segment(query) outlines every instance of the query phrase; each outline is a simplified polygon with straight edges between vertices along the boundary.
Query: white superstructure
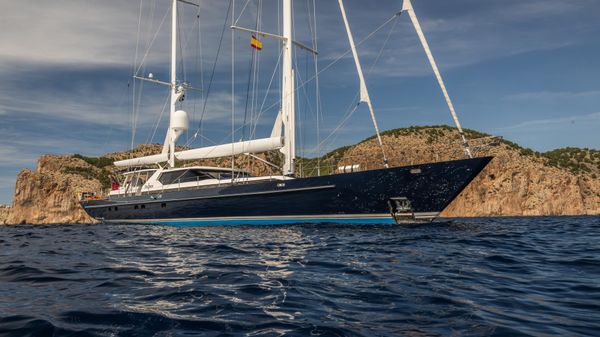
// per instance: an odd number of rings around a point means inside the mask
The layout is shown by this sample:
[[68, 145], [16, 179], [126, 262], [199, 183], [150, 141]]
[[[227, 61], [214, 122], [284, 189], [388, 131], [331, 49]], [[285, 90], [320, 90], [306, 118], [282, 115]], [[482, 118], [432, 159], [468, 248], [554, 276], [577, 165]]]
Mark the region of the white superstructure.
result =
[[125, 178], [123, 183], [109, 193], [110, 197], [127, 196], [131, 196], [161, 192], [166, 192], [220, 185], [252, 183], [262, 181], [285, 180], [294, 179], [290, 177], [278, 175], [254, 177], [244, 170], [216, 167], [200, 166], [191, 166], [193, 167], [173, 168], [145, 169], [128, 172], [124, 174]]

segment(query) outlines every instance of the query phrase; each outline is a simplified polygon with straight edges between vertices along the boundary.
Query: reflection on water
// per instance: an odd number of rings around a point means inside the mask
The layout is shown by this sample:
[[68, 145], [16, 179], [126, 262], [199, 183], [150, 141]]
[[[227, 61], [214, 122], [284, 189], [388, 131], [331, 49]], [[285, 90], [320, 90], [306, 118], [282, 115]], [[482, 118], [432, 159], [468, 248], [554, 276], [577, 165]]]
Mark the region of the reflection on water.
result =
[[[297, 263], [301, 265], [301, 261], [305, 256], [306, 250], [312, 247], [309, 237], [303, 237], [300, 226], [294, 227], [280, 227], [268, 232], [262, 239], [267, 243], [259, 252], [259, 261], [264, 265], [263, 270], [256, 272], [261, 279], [258, 285], [264, 291], [271, 293], [272, 302], [262, 307], [263, 312], [277, 319], [288, 319], [293, 320], [300, 312], [289, 313], [279, 309], [284, 305], [286, 300], [289, 280], [293, 273], [290, 264]], [[287, 331], [280, 329], [276, 332], [281, 333]]]
[[117, 225], [34, 226], [0, 227], [0, 335], [128, 335], [151, 336], [196, 334], [215, 335], [222, 333], [258, 336], [289, 335], [443, 335], [456, 334], [493, 335], [592, 335], [600, 330], [600, 247], [600, 217], [575, 218], [516, 218], [457, 220], [434, 225], [370, 226], [310, 225], [249, 227], [173, 227]]

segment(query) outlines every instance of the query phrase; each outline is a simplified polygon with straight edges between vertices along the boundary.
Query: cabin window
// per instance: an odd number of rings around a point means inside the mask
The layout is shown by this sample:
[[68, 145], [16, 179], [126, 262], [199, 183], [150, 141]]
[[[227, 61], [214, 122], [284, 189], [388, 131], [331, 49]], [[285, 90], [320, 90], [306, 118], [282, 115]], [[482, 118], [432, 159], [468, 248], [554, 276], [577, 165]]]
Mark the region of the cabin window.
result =
[[161, 203], [161, 208], [166, 208], [166, 203]]
[[134, 209], [138, 209], [138, 205], [134, 205]]
[[158, 179], [160, 183], [164, 185], [198, 181], [213, 178], [208, 174], [199, 170], [181, 170], [173, 172], [166, 172], [161, 175]]
[[[216, 179], [220, 179], [223, 180], [227, 179], [231, 179], [232, 177], [231, 171], [220, 171], [215, 170], [213, 171], [206, 171], [207, 174], [209, 174]], [[250, 177], [252, 176], [248, 173], [244, 171], [237, 171], [233, 174], [235, 178], [245, 178]]]
[[145, 204], [142, 204], [141, 207], [143, 209], [145, 209]]
[[136, 172], [134, 171], [127, 174], [123, 183], [123, 186], [138, 187], [143, 186], [152, 175], [154, 174], [155, 170], [148, 170], [150, 171]]
[[115, 211], [118, 211], [118, 207], [116, 205], [114, 208]]
[[110, 207], [108, 207], [108, 211], [112, 211], [112, 208]]

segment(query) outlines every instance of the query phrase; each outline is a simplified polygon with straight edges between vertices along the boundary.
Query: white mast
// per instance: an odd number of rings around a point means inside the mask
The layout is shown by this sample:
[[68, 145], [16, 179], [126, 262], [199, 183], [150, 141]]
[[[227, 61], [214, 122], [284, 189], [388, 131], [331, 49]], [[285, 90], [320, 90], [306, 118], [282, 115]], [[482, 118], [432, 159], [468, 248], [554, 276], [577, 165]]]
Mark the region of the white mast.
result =
[[[172, 121], [176, 106], [176, 97], [177, 93], [176, 82], [176, 63], [177, 33], [177, 0], [172, 0], [172, 16], [171, 49], [171, 75], [170, 79], [171, 85], [170, 110], [170, 126]], [[169, 127], [168, 135], [169, 133], [169, 166], [173, 168], [175, 164], [174, 161], [175, 143], [172, 132]]]
[[355, 64], [359, 78], [360, 84], [360, 102], [364, 102], [367, 103], [373, 124], [375, 129], [378, 142], [382, 152], [385, 167], [388, 168], [388, 163], [377, 122], [375, 116], [369, 93], [368, 92], [362, 69], [356, 48], [351, 30], [347, 18], [345, 9], [343, 4], [343, 0], [338, 0], [339, 5], [345, 26], [347, 33], [352, 53], [354, 58]]
[[170, 121], [165, 140], [162, 152], [163, 154], [167, 153], [169, 167], [175, 167], [175, 146], [177, 138], [186, 130], [188, 129], [188, 121], [187, 114], [181, 110], [176, 112], [176, 104], [184, 95], [184, 86], [177, 86], [177, 81], [176, 77], [177, 73], [177, 68], [176, 66], [177, 60], [177, 4], [178, 0], [172, 0], [172, 16], [171, 39], [171, 54], [170, 99]]
[[293, 44], [292, 29], [292, 0], [283, 0], [283, 48], [281, 104], [282, 106], [282, 114], [285, 133], [284, 141], [284, 145], [281, 151], [285, 157], [283, 169], [283, 175], [293, 175], [295, 172], [295, 107], [294, 72], [292, 65], [292, 48]]

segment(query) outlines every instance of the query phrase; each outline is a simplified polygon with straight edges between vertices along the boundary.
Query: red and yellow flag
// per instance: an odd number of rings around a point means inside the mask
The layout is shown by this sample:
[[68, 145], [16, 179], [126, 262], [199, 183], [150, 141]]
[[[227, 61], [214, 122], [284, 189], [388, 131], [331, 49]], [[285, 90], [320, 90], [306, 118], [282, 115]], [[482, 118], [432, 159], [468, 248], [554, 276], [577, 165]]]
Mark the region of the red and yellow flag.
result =
[[262, 51], [262, 43], [261, 41], [257, 39], [255, 35], [252, 35], [251, 38], [251, 42], [250, 40], [251, 47], [252, 47], [260, 51], [261, 49]]

